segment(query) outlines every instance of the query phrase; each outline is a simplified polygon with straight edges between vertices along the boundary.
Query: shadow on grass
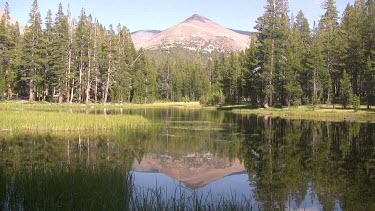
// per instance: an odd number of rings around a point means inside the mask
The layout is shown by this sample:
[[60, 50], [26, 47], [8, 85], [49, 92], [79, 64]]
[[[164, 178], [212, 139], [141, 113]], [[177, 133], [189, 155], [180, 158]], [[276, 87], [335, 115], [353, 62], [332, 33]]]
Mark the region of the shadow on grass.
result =
[[259, 107], [251, 105], [247, 105], [246, 104], [242, 105], [236, 105], [220, 106], [216, 109], [218, 110], [227, 111], [239, 110], [244, 109], [259, 109]]

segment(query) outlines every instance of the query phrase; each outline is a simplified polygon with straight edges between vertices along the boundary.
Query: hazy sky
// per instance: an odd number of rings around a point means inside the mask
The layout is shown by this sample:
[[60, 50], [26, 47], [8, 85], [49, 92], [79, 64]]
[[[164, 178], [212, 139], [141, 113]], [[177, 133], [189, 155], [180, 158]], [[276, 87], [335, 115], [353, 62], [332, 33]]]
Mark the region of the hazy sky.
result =
[[[60, 1], [63, 5], [65, 11], [69, 2], [73, 17], [78, 17], [83, 6], [86, 10], [86, 14], [90, 13], [102, 23], [107, 26], [111, 24], [116, 25], [120, 23], [126, 26], [132, 31], [144, 29], [157, 29], [162, 30], [179, 23], [194, 14], [199, 14], [212, 20], [213, 21], [229, 28], [250, 31], [254, 31], [255, 22], [257, 18], [263, 14], [266, 0], [38, 0], [39, 8], [44, 21], [45, 16], [49, 8], [55, 14]], [[323, 12], [321, 5], [322, 0], [290, 0], [290, 12], [296, 15], [299, 10], [303, 10], [311, 25], [314, 21], [318, 21]], [[10, 7], [11, 15], [21, 23], [26, 24], [29, 18], [29, 14], [33, 0], [8, 0]], [[348, 3], [353, 4], [355, 0], [336, 0], [337, 6], [340, 16]], [[0, 0], [0, 7], [4, 9], [5, 0]]]

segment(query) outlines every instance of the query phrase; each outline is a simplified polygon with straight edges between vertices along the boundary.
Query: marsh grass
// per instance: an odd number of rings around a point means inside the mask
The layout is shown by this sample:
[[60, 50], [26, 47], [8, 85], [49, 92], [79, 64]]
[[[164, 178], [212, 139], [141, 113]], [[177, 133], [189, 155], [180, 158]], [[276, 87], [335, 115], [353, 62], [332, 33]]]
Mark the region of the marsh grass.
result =
[[253, 199], [245, 196], [241, 196], [235, 193], [231, 193], [230, 196], [222, 196], [216, 199], [213, 196], [211, 192], [207, 193], [199, 193], [199, 191], [187, 189], [181, 186], [176, 188], [175, 191], [171, 197], [167, 197], [167, 191], [161, 187], [154, 189], [146, 189], [137, 187], [133, 187], [133, 192], [129, 207], [132, 210], [202, 210], [221, 210], [225, 211], [230, 210], [260, 210]]
[[145, 128], [149, 126], [150, 122], [143, 117], [135, 115], [97, 115], [81, 113], [55, 112], [32, 111], [28, 110], [0, 110], [0, 129], [2, 132], [11, 131], [26, 131], [24, 130], [33, 131], [102, 131], [118, 129], [134, 129]]
[[375, 122], [375, 110], [371, 109], [367, 109], [363, 108], [357, 112], [352, 109], [348, 109], [336, 108], [334, 109], [330, 106], [323, 105], [314, 109], [308, 106], [303, 106], [295, 107], [280, 109], [276, 108], [262, 109], [252, 109], [248, 107], [228, 107], [224, 109], [228, 110], [232, 110], [232, 112], [240, 114], [252, 114], [264, 116], [279, 117], [287, 119], [302, 119], [322, 121], [343, 121], [349, 119], [352, 121], [365, 122]]
[[166, 190], [160, 187], [156, 189], [148, 189], [136, 187], [132, 184], [133, 177], [125, 168], [103, 165], [101, 166], [64, 166], [51, 168], [33, 167], [26, 167], [6, 172], [0, 167], [0, 205], [2, 210], [259, 210], [255, 202], [252, 198], [237, 195], [234, 193], [227, 197], [224, 196], [214, 199], [211, 193], [202, 193], [182, 187], [177, 187], [172, 196], [167, 196]]
[[5, 173], [3, 170], [0, 174], [0, 180], [1, 209], [4, 210], [128, 210], [128, 206], [132, 190], [131, 179], [126, 171], [121, 168], [116, 168], [108, 166], [101, 166], [100, 168], [88, 167], [65, 167], [49, 169], [37, 168], [23, 168], [16, 171]]

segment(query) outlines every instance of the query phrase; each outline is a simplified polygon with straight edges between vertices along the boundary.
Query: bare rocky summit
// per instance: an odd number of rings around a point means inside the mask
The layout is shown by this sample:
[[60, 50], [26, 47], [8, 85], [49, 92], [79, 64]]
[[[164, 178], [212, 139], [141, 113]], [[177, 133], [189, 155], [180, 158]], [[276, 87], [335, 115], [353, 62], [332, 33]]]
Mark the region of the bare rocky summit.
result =
[[181, 23], [160, 32], [156, 31], [139, 31], [131, 34], [136, 48], [141, 48], [154, 50], [158, 49], [181, 48], [188, 49], [194, 51], [198, 51], [213, 52], [211, 51], [227, 52], [234, 51], [239, 52], [247, 48], [250, 43], [250, 36], [235, 30], [228, 29], [202, 16], [195, 14]]

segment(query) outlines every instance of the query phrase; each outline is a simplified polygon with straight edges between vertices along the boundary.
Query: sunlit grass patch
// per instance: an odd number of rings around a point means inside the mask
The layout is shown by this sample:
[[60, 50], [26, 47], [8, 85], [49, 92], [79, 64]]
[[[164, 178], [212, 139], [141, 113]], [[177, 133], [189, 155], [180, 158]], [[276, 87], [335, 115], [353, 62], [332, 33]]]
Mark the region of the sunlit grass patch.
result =
[[264, 116], [279, 117], [289, 119], [306, 119], [310, 120], [333, 121], [342, 121], [346, 120], [355, 121], [364, 121], [375, 122], [375, 111], [370, 109], [370, 110], [363, 108], [359, 111], [355, 111], [352, 109], [343, 109], [337, 106], [334, 109], [332, 106], [322, 105], [323, 106], [318, 106], [314, 109], [310, 106], [303, 106], [287, 108], [251, 109], [244, 107], [234, 108], [231, 110], [235, 113], [244, 114], [252, 114]]
[[81, 113], [55, 112], [32, 111], [28, 110], [0, 110], [0, 130], [5, 131], [25, 130], [36, 131], [94, 131], [118, 129], [133, 129], [146, 127], [151, 124], [148, 120], [141, 116], [133, 115], [97, 115]]

